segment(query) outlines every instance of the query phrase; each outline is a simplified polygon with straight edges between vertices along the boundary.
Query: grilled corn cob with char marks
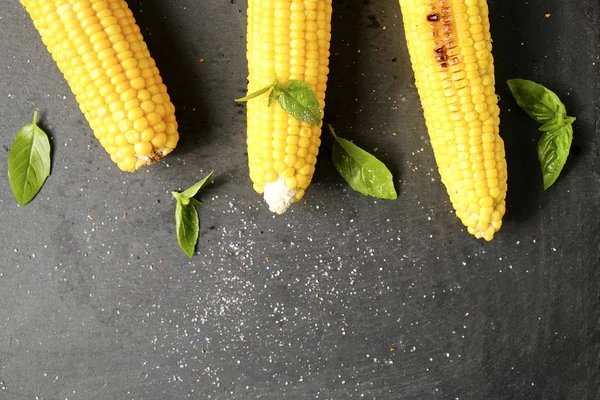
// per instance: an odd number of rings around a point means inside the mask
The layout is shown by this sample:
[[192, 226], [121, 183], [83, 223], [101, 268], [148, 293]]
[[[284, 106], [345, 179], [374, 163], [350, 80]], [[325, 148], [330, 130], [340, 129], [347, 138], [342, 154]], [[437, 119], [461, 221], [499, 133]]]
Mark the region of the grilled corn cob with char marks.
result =
[[[291, 79], [303, 81], [316, 93], [322, 111], [325, 106], [325, 92], [327, 84], [331, 27], [332, 0], [249, 0], [247, 32], [248, 94], [272, 84], [275, 75], [281, 83]], [[247, 103], [247, 143], [250, 175], [255, 192], [262, 193], [272, 212], [282, 213], [293, 203], [302, 198], [313, 176], [320, 142], [321, 127], [303, 123], [290, 116], [276, 103], [268, 107], [268, 96], [261, 96]]]
[[131, 172], [156, 161], [173, 150], [178, 142], [177, 124], [174, 109], [155, 63], [149, 52], [131, 11], [124, 0], [21, 0], [46, 46], [76, 97], [78, 103], [96, 137], [120, 169]]
[[499, 113], [498, 100], [495, 90], [494, 70], [487, 0], [400, 0], [408, 48], [430, 138], [440, 175], [458, 217], [473, 236], [490, 241], [500, 228], [505, 210], [505, 200], [507, 188], [507, 168], [503, 141], [499, 134]]

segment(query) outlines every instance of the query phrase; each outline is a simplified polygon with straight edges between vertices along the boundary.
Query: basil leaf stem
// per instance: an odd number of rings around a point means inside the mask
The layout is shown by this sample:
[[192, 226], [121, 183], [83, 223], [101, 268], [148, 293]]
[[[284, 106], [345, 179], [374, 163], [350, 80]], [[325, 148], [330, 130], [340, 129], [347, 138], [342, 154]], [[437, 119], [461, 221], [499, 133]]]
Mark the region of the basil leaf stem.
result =
[[236, 99], [233, 101], [240, 102], [245, 102], [262, 95], [272, 89], [274, 85], [274, 83], [270, 84], [270, 85], [256, 91], [241, 98]]

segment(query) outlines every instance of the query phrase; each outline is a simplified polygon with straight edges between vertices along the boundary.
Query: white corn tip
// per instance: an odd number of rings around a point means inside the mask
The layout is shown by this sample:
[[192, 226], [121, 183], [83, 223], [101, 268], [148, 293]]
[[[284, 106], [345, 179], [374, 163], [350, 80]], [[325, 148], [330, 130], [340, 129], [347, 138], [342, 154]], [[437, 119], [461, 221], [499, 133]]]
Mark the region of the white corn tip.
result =
[[297, 189], [289, 189], [285, 184], [285, 180], [279, 177], [276, 181], [267, 183], [264, 186], [264, 198], [269, 207], [269, 210], [278, 214], [284, 213], [290, 206], [294, 202], [297, 191]]

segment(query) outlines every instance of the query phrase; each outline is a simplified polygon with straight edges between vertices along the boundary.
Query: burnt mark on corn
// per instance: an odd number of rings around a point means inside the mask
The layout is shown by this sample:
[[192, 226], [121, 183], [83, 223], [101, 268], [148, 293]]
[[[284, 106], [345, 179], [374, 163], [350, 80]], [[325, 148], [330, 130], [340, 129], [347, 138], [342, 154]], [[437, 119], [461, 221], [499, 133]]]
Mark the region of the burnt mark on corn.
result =
[[447, 53], [456, 47], [454, 39], [454, 28], [452, 16], [452, 11], [449, 0], [430, 0], [429, 12], [426, 17], [427, 21], [430, 22], [430, 26], [432, 30], [432, 36], [436, 39], [434, 40], [435, 48], [432, 50], [440, 69], [447, 69], [450, 65], [454, 65], [459, 62], [458, 58], [454, 56], [455, 52]]

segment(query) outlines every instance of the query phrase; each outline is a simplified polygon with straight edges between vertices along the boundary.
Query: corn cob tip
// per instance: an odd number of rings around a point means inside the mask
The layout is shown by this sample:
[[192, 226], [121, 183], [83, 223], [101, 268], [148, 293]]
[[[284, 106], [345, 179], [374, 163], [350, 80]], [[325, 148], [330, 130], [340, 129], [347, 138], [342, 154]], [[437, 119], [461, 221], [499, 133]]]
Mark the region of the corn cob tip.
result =
[[298, 188], [291, 189], [287, 187], [284, 179], [280, 177], [273, 182], [265, 183], [264, 188], [264, 198], [269, 207], [269, 210], [277, 214], [283, 214], [295, 201]]

